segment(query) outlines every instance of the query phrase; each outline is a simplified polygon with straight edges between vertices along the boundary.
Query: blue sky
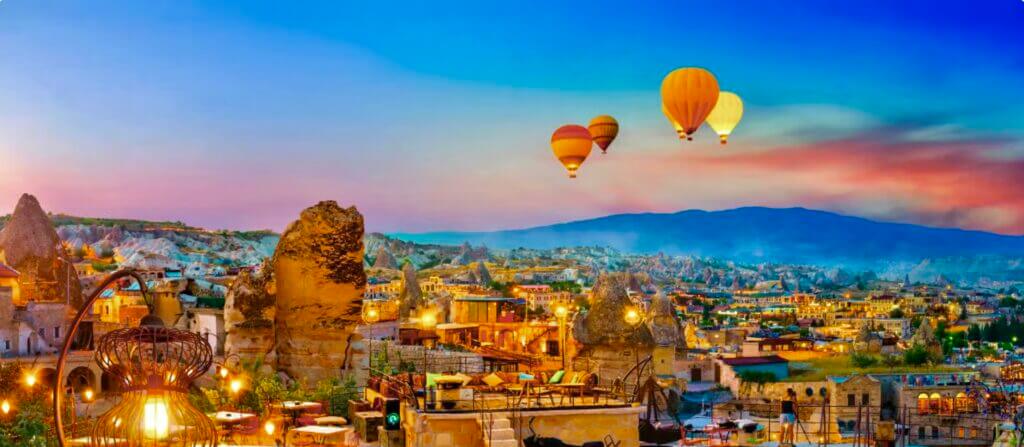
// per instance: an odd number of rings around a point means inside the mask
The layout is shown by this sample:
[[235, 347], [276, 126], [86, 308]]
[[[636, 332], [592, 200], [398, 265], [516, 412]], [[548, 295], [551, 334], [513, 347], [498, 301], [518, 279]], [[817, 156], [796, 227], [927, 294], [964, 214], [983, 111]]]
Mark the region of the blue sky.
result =
[[[1024, 234], [1024, 194], [1019, 186], [1024, 124], [1024, 2], [1008, 0], [977, 2], [820, 2], [814, 1], [592, 2], [280, 2], [90, 1], [2, 0], [0, 8], [0, 157], [0, 209], [10, 209], [21, 192], [34, 192], [48, 209], [78, 214], [179, 220], [210, 227], [282, 229], [302, 208], [325, 198], [359, 206], [374, 230], [492, 229], [534, 225], [620, 212], [720, 209], [746, 205], [805, 206], [888, 220]], [[741, 94], [747, 106], [746, 118], [724, 150], [707, 135], [690, 145], [678, 144], [660, 113], [657, 94], [661, 77], [679, 66], [703, 66], [714, 72], [723, 88]], [[553, 128], [609, 112], [622, 122], [622, 134], [608, 155], [592, 154], [576, 182], [567, 181], [546, 144]], [[795, 163], [818, 150], [826, 161], [819, 165]]]

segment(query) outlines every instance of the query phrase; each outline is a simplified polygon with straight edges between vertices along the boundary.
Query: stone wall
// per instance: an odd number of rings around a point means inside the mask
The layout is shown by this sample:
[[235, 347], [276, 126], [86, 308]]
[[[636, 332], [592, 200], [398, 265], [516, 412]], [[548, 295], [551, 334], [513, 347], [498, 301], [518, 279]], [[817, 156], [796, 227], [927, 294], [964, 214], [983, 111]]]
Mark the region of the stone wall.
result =
[[[492, 413], [495, 419], [510, 418], [518, 439], [531, 435], [530, 423], [538, 436], [557, 438], [571, 445], [579, 445], [589, 441], [603, 441], [609, 434], [618, 442], [620, 447], [639, 447], [638, 420], [643, 407], [619, 407], [613, 408], [536, 411], [521, 412], [514, 417], [508, 413], [498, 412]], [[406, 407], [403, 413], [403, 426], [406, 436], [406, 447], [483, 447], [485, 435], [480, 413], [420, 413]]]

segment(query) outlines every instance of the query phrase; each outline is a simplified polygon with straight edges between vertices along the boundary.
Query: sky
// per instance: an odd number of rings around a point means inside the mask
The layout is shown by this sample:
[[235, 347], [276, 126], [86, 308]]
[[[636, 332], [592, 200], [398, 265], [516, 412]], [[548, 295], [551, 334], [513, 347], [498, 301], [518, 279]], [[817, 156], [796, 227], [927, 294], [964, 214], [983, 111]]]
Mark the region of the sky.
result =
[[[627, 212], [667, 212], [747, 206], [806, 207], [883, 220], [1024, 235], [1024, 2], [1019, 0], [953, 1], [730, 1], [446, 2], [248, 1], [0, 0], [0, 213], [10, 211], [23, 192], [35, 194], [47, 210], [78, 215], [181, 221], [213, 229], [283, 229], [302, 209], [324, 199], [359, 208], [370, 231], [490, 230], [526, 227]], [[690, 142], [680, 142], [660, 111], [659, 82], [670, 70], [686, 66], [705, 67], [715, 74], [722, 89], [738, 93], [745, 101], [745, 117], [724, 147], [706, 127]], [[584, 124], [599, 114], [613, 114], [621, 124], [620, 135], [606, 155], [594, 152], [570, 181], [549, 147], [551, 131], [566, 123]]]

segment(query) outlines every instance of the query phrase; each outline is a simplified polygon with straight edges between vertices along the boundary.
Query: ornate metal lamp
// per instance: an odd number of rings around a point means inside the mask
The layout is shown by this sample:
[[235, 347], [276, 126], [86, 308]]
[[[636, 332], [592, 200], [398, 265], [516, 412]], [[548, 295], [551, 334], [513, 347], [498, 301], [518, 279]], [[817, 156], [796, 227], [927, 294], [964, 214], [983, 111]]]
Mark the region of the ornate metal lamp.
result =
[[[140, 327], [116, 330], [104, 335], [97, 343], [95, 355], [100, 368], [114, 377], [120, 383], [123, 393], [122, 401], [98, 418], [89, 442], [94, 447], [122, 446], [211, 447], [216, 444], [217, 437], [216, 428], [210, 419], [190, 404], [187, 395], [189, 385], [209, 369], [213, 360], [212, 350], [208, 342], [198, 334], [164, 327], [162, 320], [151, 313], [141, 321]], [[57, 384], [54, 391], [54, 410], [59, 445], [65, 446], [64, 431], [61, 419], [62, 378], [65, 359], [70, 343], [84, 315], [101, 292], [113, 281], [124, 276], [134, 277], [139, 282], [146, 304], [153, 310], [144, 281], [133, 270], [121, 270], [108, 277], [86, 301], [73, 323], [57, 366]]]

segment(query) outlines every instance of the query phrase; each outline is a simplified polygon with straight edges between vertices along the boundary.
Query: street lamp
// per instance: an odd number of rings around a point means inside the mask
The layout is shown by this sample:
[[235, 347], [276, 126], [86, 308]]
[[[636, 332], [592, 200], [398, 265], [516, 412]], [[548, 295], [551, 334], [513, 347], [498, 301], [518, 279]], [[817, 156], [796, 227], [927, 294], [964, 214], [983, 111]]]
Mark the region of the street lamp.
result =
[[[423, 331], [433, 331], [437, 324], [437, 316], [435, 312], [431, 310], [425, 310], [420, 317], [420, 326]], [[424, 374], [426, 374], [428, 367], [428, 356], [427, 351], [428, 347], [425, 338], [423, 343], [424, 365]]]
[[102, 292], [113, 282], [125, 277], [133, 277], [138, 283], [150, 314], [143, 318], [139, 327], [120, 329], [108, 333], [97, 341], [95, 359], [100, 368], [120, 384], [124, 393], [120, 402], [98, 418], [91, 435], [90, 446], [105, 447], [114, 445], [194, 447], [215, 445], [217, 437], [216, 428], [211, 419], [190, 404], [187, 393], [192, 381], [203, 375], [212, 366], [213, 354], [209, 342], [199, 334], [164, 327], [161, 319], [152, 314], [153, 304], [149, 297], [145, 281], [135, 270], [123, 269], [113, 273], [100, 282], [84, 303], [72, 321], [57, 363], [53, 400], [54, 423], [58, 445], [64, 447], [66, 442], [61, 405], [64, 397], [63, 378], [68, 352], [75, 334], [92, 305]]
[[568, 306], [564, 303], [559, 303], [555, 308], [554, 313], [558, 319], [559, 329], [559, 350], [561, 357], [561, 366], [564, 371], [566, 365], [566, 355], [565, 351], [566, 339], [566, 322], [569, 311]]
[[35, 372], [27, 372], [24, 377], [24, 381], [26, 386], [31, 389], [35, 386], [38, 380]]
[[[634, 336], [634, 345], [633, 349], [635, 354], [635, 364], [639, 366], [639, 344], [635, 339], [636, 332], [643, 319], [639, 311], [633, 307], [629, 307], [625, 312], [624, 317], [624, 321], [632, 328]], [[637, 370], [636, 386], [639, 390], [640, 382], [640, 371]]]

